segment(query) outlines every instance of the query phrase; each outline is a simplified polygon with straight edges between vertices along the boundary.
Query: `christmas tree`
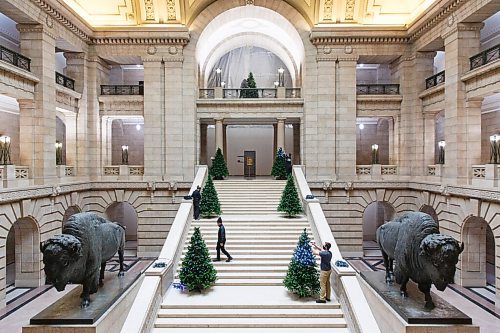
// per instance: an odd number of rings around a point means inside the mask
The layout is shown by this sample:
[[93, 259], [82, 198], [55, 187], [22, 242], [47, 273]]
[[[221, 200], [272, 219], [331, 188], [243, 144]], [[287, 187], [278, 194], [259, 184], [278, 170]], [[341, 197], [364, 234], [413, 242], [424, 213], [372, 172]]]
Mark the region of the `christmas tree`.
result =
[[213, 178], [215, 180], [222, 180], [224, 177], [229, 176], [228, 168], [224, 159], [224, 157], [220, 148], [218, 148], [210, 170], [210, 174]]
[[320, 290], [319, 273], [317, 269], [317, 264], [311, 249], [309, 242], [311, 242], [305, 228], [299, 239], [299, 241], [290, 262], [286, 276], [283, 282], [285, 287], [291, 292], [303, 297], [309, 297], [318, 294]]
[[200, 204], [200, 212], [202, 216], [207, 217], [215, 216], [221, 214], [221, 210], [219, 201], [217, 193], [212, 180], [211, 176], [209, 175], [206, 183], [203, 189], [202, 196]]
[[183, 259], [179, 276], [181, 283], [187, 287], [189, 291], [195, 290], [200, 291], [209, 287], [217, 280], [217, 273], [214, 267], [207, 247], [202, 237], [199, 227], [196, 227], [190, 241], [187, 253]]
[[303, 212], [301, 204], [295, 185], [294, 180], [292, 174], [288, 178], [287, 183], [283, 191], [279, 206], [277, 210], [280, 212], [284, 212], [288, 214], [288, 218]]
[[258, 98], [258, 92], [256, 88], [256, 83], [252, 72], [250, 72], [246, 81], [249, 89], [246, 91], [245, 96], [247, 98]]
[[286, 163], [286, 157], [281, 147], [278, 150], [276, 155], [274, 161], [271, 173], [271, 175], [277, 178], [278, 179], [283, 180], [287, 178]]

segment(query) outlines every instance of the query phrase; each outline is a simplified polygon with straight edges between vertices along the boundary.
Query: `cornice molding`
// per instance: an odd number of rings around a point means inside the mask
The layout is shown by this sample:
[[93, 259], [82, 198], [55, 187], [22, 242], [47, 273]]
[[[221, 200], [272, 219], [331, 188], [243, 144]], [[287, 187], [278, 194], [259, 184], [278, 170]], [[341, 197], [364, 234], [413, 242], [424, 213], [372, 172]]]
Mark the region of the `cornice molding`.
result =
[[91, 38], [89, 35], [68, 19], [59, 11], [50, 5], [47, 1], [43, 0], [30, 0], [34, 3], [49, 15], [51, 16], [61, 24], [67, 28], [74, 33], [83, 40], [88, 43]]
[[453, 18], [450, 20], [454, 20], [453, 16], [452, 16], [455, 11], [469, 0], [453, 0], [446, 6], [442, 7], [440, 11], [426, 22], [421, 25], [414, 33], [409, 33], [409, 41], [412, 42], [429, 30], [435, 26], [440, 23], [445, 19], [449, 17]]
[[311, 35], [310, 40], [313, 45], [325, 45], [332, 44], [330, 45], [345, 44], [407, 44], [409, 40], [407, 37], [398, 37], [384, 36], [376, 37], [370, 36], [362, 37], [364, 36], [356, 37], [344, 37], [322, 36], [316, 36]]
[[189, 43], [189, 38], [177, 37], [179, 38], [171, 38], [167, 37], [163, 38], [144, 38], [136, 37], [138, 38], [122, 37], [101, 37], [99, 38], [92, 38], [90, 43], [97, 45], [179, 45], [184, 46]]

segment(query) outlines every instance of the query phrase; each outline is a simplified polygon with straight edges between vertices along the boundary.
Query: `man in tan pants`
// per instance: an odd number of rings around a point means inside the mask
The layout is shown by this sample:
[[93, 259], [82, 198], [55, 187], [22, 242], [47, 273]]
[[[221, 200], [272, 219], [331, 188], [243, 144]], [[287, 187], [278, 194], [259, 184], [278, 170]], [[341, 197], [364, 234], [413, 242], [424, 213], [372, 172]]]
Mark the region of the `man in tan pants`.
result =
[[330, 252], [331, 244], [327, 242], [325, 242], [322, 249], [317, 246], [314, 242], [312, 242], [313, 250], [314, 254], [320, 256], [321, 260], [320, 265], [320, 288], [321, 286], [320, 295], [320, 299], [317, 300], [316, 303], [325, 303], [330, 301], [331, 289], [330, 281], [332, 253]]

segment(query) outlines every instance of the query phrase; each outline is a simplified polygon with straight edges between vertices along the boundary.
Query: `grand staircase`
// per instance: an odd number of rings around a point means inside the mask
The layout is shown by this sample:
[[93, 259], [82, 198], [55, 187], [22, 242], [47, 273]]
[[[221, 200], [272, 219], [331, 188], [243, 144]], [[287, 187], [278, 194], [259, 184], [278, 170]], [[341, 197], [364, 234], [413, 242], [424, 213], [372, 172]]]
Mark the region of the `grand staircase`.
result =
[[[225, 256], [221, 253], [222, 262], [214, 262], [218, 278], [213, 287], [200, 293], [189, 293], [170, 288], [165, 297], [157, 316], [153, 332], [198, 332], [202, 331], [235, 332], [303, 332], [305, 327], [310, 332], [322, 332], [345, 333], [349, 332], [339, 304], [334, 300], [326, 304], [316, 304], [313, 299], [300, 299], [288, 293], [282, 284], [287, 268], [301, 232], [306, 228], [312, 237], [306, 217], [290, 219], [284, 218], [276, 211], [285, 182], [272, 180], [225, 180], [215, 182], [222, 208], [227, 238], [226, 249], [235, 259], [231, 262], [225, 262]], [[214, 219], [207, 220], [193, 221], [186, 241], [181, 260], [185, 255], [194, 227], [199, 226], [212, 257], [216, 258], [217, 225]], [[179, 281], [176, 275], [174, 283]]]

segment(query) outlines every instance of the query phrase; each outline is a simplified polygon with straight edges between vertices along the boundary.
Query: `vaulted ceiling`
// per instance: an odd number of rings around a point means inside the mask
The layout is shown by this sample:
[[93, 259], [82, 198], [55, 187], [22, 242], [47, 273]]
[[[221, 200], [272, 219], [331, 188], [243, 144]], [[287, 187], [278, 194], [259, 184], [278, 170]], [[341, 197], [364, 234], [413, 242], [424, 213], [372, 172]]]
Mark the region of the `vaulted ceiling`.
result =
[[[200, 12], [216, 1], [212, 0], [57, 0], [63, 3], [93, 27], [141, 26], [162, 25], [189, 25]], [[404, 26], [409, 24], [433, 4], [436, 0], [284, 0], [302, 14], [310, 25], [329, 25], [333, 24], [342, 25], [389, 25]], [[241, 4], [255, 2], [251, 0], [241, 1]], [[254, 3], [260, 4], [258, 0]]]

